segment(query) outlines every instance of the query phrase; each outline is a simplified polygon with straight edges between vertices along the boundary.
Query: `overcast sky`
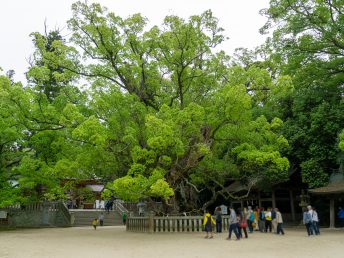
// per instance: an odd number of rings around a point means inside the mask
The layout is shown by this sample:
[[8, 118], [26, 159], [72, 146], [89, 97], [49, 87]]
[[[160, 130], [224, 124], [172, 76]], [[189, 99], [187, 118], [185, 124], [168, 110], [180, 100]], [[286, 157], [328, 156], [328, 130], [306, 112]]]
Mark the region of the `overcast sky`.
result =
[[[233, 52], [235, 48], [244, 47], [251, 49], [264, 42], [264, 37], [259, 34], [258, 30], [266, 22], [265, 18], [259, 15], [259, 10], [268, 7], [269, 0], [153, 0], [103, 0], [93, 1], [89, 0], [88, 3], [97, 2], [106, 7], [111, 11], [124, 18], [130, 15], [138, 12], [148, 18], [152, 25], [161, 25], [163, 18], [167, 15], [175, 15], [186, 18], [191, 15], [200, 14], [206, 10], [211, 9], [215, 17], [219, 18], [219, 25], [225, 29], [225, 35], [230, 38], [220, 47], [230, 54]], [[69, 0], [2, 0], [0, 3], [0, 33], [1, 37], [0, 46], [0, 66], [5, 72], [11, 69], [16, 71], [15, 80], [25, 81], [24, 72], [26, 72], [28, 67], [28, 59], [33, 52], [33, 45], [29, 34], [37, 31], [43, 34], [45, 20], [49, 30], [57, 28], [62, 29], [62, 35], [67, 35], [68, 33], [66, 22], [71, 16], [71, 4], [77, 1]]]

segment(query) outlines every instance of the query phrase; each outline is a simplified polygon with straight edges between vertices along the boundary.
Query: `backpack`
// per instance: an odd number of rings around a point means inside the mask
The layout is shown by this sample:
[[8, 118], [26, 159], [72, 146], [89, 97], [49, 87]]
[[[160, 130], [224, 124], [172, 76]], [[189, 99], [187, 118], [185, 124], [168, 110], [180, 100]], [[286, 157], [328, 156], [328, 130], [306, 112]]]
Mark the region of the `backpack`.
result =
[[259, 216], [260, 221], [261, 220], [265, 220], [265, 215], [263, 211], [260, 211]]

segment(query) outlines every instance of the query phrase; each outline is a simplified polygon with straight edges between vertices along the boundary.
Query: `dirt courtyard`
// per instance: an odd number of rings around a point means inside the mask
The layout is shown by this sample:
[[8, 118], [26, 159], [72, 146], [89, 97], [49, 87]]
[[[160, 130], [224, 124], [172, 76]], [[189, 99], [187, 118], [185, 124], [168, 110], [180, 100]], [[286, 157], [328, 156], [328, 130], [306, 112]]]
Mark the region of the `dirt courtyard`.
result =
[[204, 233], [136, 233], [126, 232], [124, 227], [98, 227], [96, 231], [89, 227], [76, 228], [33, 229], [0, 231], [0, 258], [7, 258], [99, 258], [111, 257], [122, 258], [161, 258], [165, 257], [192, 258], [201, 258], [242, 257], [283, 258], [310, 257], [314, 258], [331, 257], [344, 257], [344, 230], [335, 230], [323, 229], [320, 236], [306, 237], [306, 229], [285, 229], [286, 235], [280, 236], [273, 234], [256, 232], [249, 234], [249, 238], [238, 241], [226, 241], [227, 232], [216, 235], [214, 239], [204, 239]]

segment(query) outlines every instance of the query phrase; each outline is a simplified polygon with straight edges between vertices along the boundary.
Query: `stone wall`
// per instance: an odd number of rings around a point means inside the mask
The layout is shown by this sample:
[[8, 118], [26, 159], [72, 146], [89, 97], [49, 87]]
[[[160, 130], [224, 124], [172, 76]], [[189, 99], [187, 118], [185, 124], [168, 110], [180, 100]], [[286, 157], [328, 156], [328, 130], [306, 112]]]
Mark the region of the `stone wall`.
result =
[[6, 209], [8, 213], [8, 226], [11, 227], [62, 227], [71, 226], [71, 217], [68, 211], [62, 203], [54, 202], [55, 203], [48, 202], [43, 203], [39, 203], [31, 204], [23, 207], [10, 207]]

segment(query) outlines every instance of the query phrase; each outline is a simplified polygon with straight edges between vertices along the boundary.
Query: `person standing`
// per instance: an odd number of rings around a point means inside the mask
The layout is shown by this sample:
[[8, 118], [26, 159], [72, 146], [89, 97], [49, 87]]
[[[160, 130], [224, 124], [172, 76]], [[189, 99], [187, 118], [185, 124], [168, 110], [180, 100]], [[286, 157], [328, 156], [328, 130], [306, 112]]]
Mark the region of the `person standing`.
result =
[[316, 235], [320, 235], [320, 231], [319, 220], [318, 214], [315, 208], [313, 207], [312, 211], [313, 211], [311, 216], [313, 225], [313, 228]]
[[[205, 213], [203, 221], [203, 225], [205, 226], [206, 235], [205, 238], [214, 238], [213, 237], [213, 233], [212, 226], [213, 224], [216, 225], [216, 222], [212, 217], [208, 210], [206, 210]], [[209, 237], [209, 232], [212, 235]]]
[[236, 213], [233, 207], [230, 207], [230, 211], [229, 224], [229, 234], [227, 240], [231, 240], [231, 237], [233, 230], [236, 236], [236, 240], [240, 240], [240, 238], [238, 230], [238, 222], [237, 218]]
[[123, 211], [122, 214], [122, 219], [123, 225], [127, 225], [126, 224], [127, 215], [125, 211]]
[[[310, 215], [309, 210], [305, 210], [303, 214], [303, 222], [306, 227], [307, 232], [308, 236], [314, 235], [313, 234], [313, 228], [311, 214]], [[309, 207], [308, 205], [307, 209]]]
[[103, 226], [104, 224], [104, 215], [102, 212], [99, 216], [99, 220], [100, 226]]
[[344, 227], [344, 208], [340, 207], [339, 206], [339, 210], [337, 214], [339, 221], [339, 223], [340, 227]]
[[246, 220], [247, 218], [248, 230], [249, 228], [249, 233], [253, 233], [253, 227], [254, 217], [254, 213], [251, 206], [248, 206], [248, 214]]
[[265, 213], [265, 232], [268, 232], [268, 229], [271, 234], [272, 229], [272, 219], [271, 208], [268, 208], [266, 212]]
[[254, 225], [255, 223], [254, 229], [255, 231], [259, 231], [259, 227], [258, 223], [259, 219], [259, 211], [260, 211], [258, 206], [256, 206], [256, 208], [254, 210]]
[[259, 217], [258, 221], [259, 225], [259, 231], [261, 232], [265, 232], [265, 214], [264, 207], [261, 207], [259, 213]]
[[282, 233], [280, 234], [284, 235], [283, 224], [283, 220], [282, 215], [278, 208], [275, 208], [276, 216], [276, 222], [277, 224], [276, 229], [276, 233], [278, 234]]
[[215, 211], [216, 219], [216, 231], [217, 233], [221, 233], [222, 231], [222, 215], [221, 208], [219, 207], [217, 207]]

